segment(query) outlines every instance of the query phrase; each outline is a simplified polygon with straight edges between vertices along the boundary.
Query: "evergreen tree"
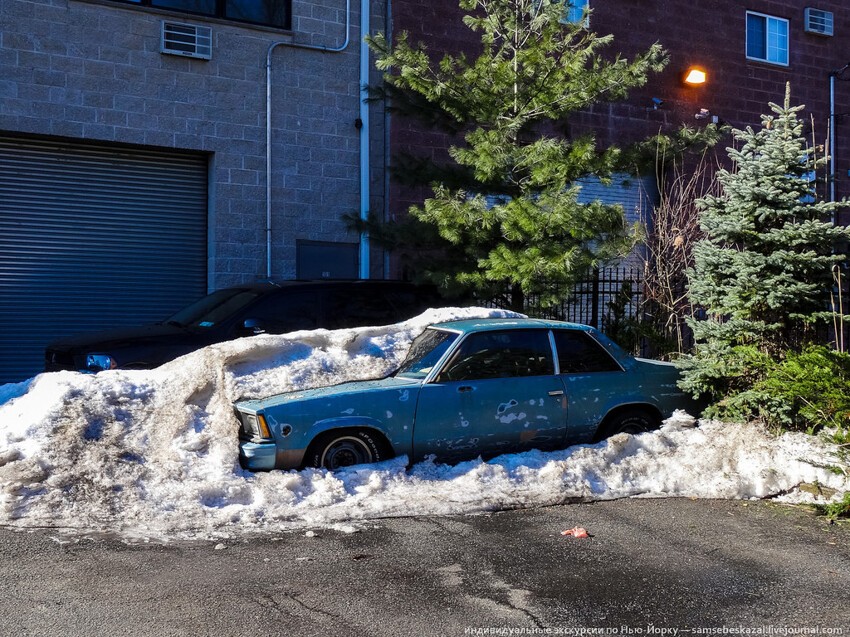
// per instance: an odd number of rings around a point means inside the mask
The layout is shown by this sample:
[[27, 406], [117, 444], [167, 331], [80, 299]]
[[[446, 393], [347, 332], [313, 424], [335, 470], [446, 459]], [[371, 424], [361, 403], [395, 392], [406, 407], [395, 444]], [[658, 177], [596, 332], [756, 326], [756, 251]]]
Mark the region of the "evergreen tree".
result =
[[818, 201], [814, 176], [827, 158], [818, 158], [803, 136], [803, 124], [797, 116], [804, 106], [790, 106], [790, 86], [783, 106], [770, 103], [771, 115], [762, 115], [762, 128], [733, 131], [740, 148], [727, 148], [734, 170], [721, 170], [716, 174], [723, 193], [702, 198], [700, 224], [706, 236], [694, 249], [694, 266], [689, 275], [691, 302], [706, 310], [706, 320], [690, 320], [697, 344], [695, 356], [683, 360], [684, 387], [694, 393], [707, 392], [714, 401], [731, 398], [758, 383], [765, 371], [789, 351], [799, 351], [812, 336], [813, 325], [820, 319], [833, 316], [828, 311], [832, 282], [831, 267], [845, 258], [833, 252], [837, 243], [850, 235], [847, 228], [836, 227], [829, 219], [842, 204]]
[[593, 175], [608, 180], [621, 157], [618, 148], [598, 149], [592, 135], [572, 138], [558, 132], [557, 123], [600, 102], [624, 99], [631, 88], [644, 85], [648, 73], [662, 70], [667, 58], [658, 44], [629, 61], [618, 56], [605, 60], [601, 53], [613, 38], [588, 32], [582, 23], [564, 22], [564, 3], [560, 0], [460, 0], [464, 25], [481, 36], [478, 56], [446, 54], [435, 60], [423, 44], [411, 44], [403, 32], [393, 47], [381, 34], [369, 40], [380, 69], [385, 71], [386, 89], [397, 107], [403, 105], [429, 123], [457, 136], [449, 151], [452, 163], [441, 166], [425, 161], [402, 163], [408, 176], [429, 181], [434, 195], [409, 211], [417, 225], [413, 233], [422, 242], [434, 229], [443, 243], [438, 258], [429, 262], [425, 276], [447, 288], [471, 290], [486, 296], [495, 290], [512, 287], [512, 306], [521, 308], [524, 294], [535, 293], [552, 302], [593, 265], [627, 252], [634, 240], [621, 206], [601, 202], [579, 203], [580, 179]]

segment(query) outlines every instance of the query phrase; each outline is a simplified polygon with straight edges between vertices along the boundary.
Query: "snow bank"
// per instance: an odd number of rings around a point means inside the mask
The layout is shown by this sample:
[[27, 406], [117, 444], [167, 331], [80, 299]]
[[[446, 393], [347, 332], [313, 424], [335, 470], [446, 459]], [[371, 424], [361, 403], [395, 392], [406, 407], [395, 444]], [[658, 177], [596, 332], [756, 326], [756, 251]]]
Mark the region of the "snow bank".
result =
[[408, 322], [388, 327], [330, 331], [324, 330], [242, 339], [205, 348], [152, 371], [109, 371], [94, 376], [67, 372], [43, 374], [23, 383], [0, 386], [0, 524], [23, 528], [47, 526], [76, 532], [113, 531], [131, 538], [207, 538], [326, 525], [349, 529], [352, 523], [378, 517], [467, 513], [626, 497], [682, 496], [712, 498], [766, 497], [791, 491], [801, 482], [814, 482], [846, 492], [850, 481], [822, 467], [837, 463], [833, 450], [809, 436], [787, 434], [777, 440], [756, 428], [703, 423], [697, 428], [690, 417], [678, 413], [660, 431], [635, 437], [620, 435], [600, 444], [579, 446], [553, 453], [530, 452], [448, 466], [425, 461], [408, 470], [406, 457], [329, 474], [322, 469], [254, 474], [239, 469], [233, 401], [360, 378], [384, 376], [400, 363], [412, 339], [432, 322], [454, 318], [510, 315], [499, 310], [455, 309], [430, 311]]

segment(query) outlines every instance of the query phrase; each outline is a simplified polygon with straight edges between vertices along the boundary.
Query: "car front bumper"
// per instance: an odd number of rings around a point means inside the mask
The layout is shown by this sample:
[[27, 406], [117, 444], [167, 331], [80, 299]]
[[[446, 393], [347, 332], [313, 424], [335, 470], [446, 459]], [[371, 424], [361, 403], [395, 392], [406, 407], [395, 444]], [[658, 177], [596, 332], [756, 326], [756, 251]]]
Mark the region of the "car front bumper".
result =
[[276, 446], [273, 442], [259, 443], [244, 441], [240, 441], [240, 463], [243, 468], [251, 471], [264, 470], [271, 470], [275, 468], [277, 452]]

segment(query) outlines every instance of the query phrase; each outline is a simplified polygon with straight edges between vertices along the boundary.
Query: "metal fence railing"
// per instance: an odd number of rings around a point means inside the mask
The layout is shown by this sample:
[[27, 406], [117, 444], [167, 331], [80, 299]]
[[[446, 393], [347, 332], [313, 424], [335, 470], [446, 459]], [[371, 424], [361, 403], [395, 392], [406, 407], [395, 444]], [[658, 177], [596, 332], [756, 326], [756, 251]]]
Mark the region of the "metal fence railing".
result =
[[[679, 351], [689, 351], [693, 346], [692, 332], [685, 324], [685, 315], [671, 318], [654, 316], [651, 310], [652, 303], [647, 304], [642, 270], [628, 267], [613, 267], [593, 270], [585, 277], [576, 282], [571, 291], [563, 296], [563, 300], [553, 305], [542, 305], [540, 296], [528, 293], [524, 299], [524, 312], [532, 317], [552, 319], [591, 325], [615, 338], [623, 336], [623, 324], [644, 325], [635, 343], [621, 343], [644, 355], [657, 355], [666, 346], [658, 342], [652, 343], [647, 334], [672, 338], [667, 348], [677, 344]], [[834, 320], [820, 326], [814, 338], [818, 341], [843, 351], [850, 351], [850, 277], [846, 273], [848, 268], [842, 268], [836, 276], [830, 309], [834, 315]], [[675, 319], [675, 326], [669, 323]], [[494, 301], [490, 305], [500, 305]]]
[[644, 299], [641, 273], [637, 270], [628, 268], [608, 268], [594, 270], [574, 285], [570, 294], [554, 306], [542, 307], [538, 296], [532, 295], [526, 296], [526, 312], [531, 316], [561, 320], [589, 325], [605, 331], [611, 322], [627, 318], [638, 318]]

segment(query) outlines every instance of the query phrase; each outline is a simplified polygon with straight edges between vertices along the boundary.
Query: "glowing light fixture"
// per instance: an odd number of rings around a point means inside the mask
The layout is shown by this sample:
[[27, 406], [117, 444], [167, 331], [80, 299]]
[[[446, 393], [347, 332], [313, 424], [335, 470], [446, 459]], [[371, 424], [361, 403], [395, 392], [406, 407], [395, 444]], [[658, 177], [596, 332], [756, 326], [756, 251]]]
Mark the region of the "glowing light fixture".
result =
[[704, 69], [697, 67], [689, 67], [685, 73], [683, 80], [685, 84], [692, 86], [698, 86], [706, 83], [707, 79], [707, 73]]

